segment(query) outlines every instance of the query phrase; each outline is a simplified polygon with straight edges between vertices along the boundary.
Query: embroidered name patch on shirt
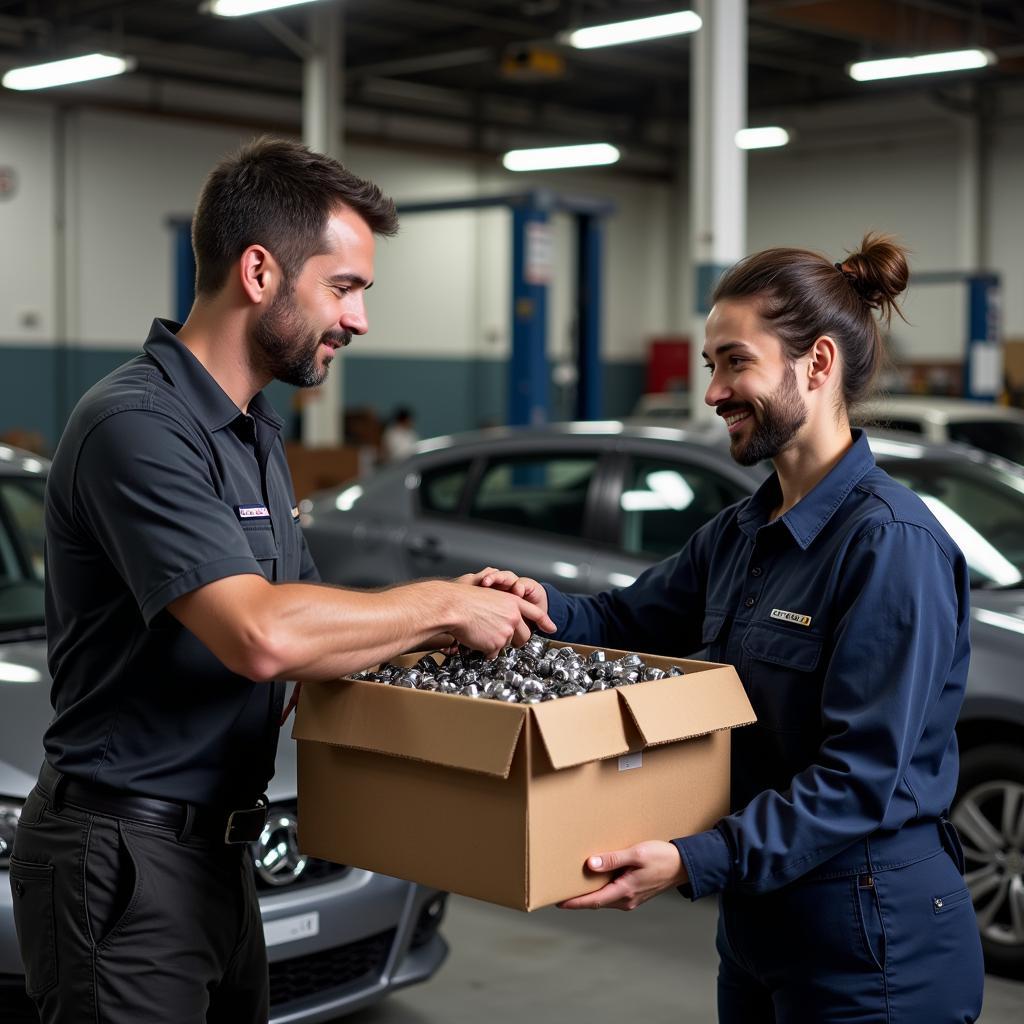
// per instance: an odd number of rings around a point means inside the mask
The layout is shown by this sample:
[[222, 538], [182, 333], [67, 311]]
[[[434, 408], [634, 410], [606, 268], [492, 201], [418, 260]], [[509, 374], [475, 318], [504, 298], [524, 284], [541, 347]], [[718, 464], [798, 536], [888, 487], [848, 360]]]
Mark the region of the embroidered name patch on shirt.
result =
[[790, 611], [779, 609], [771, 609], [770, 618], [794, 623], [803, 626], [810, 626], [811, 622], [811, 617], [807, 615]]
[[251, 505], [239, 505], [235, 507], [236, 513], [239, 519], [243, 521], [264, 520], [270, 520], [270, 515], [269, 510], [263, 505], [253, 504]]

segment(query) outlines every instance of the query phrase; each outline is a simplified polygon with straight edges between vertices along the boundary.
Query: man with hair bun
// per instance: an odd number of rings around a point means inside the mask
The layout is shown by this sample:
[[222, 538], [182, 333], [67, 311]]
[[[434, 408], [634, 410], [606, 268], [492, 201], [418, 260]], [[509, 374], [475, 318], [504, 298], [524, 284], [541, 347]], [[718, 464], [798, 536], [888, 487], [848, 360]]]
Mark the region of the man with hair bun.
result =
[[703, 833], [679, 838], [664, 836], [588, 859], [598, 890], [563, 903], [563, 907], [631, 909], [674, 885], [692, 900], [719, 893], [719, 1019], [728, 1024], [828, 1024], [835, 1022], [946, 1024], [976, 1021], [981, 1009], [984, 963], [958, 839], [947, 815], [957, 782], [956, 721], [964, 693], [970, 652], [968, 572], [964, 557], [921, 499], [876, 467], [865, 435], [850, 426], [849, 408], [866, 395], [884, 353], [879, 321], [888, 322], [909, 279], [905, 250], [889, 237], [868, 234], [858, 251], [837, 262], [802, 249], [772, 248], [741, 260], [722, 277], [714, 292], [703, 354], [710, 374], [705, 400], [727, 424], [733, 457], [744, 466], [771, 459], [775, 470], [754, 495], [726, 509], [693, 535], [681, 551], [645, 572], [631, 586], [592, 596], [570, 596], [507, 571], [483, 570], [476, 582], [520, 595], [551, 615], [561, 640], [680, 656], [705, 648], [710, 659], [735, 665], [757, 714], [758, 724], [733, 732], [732, 812]]

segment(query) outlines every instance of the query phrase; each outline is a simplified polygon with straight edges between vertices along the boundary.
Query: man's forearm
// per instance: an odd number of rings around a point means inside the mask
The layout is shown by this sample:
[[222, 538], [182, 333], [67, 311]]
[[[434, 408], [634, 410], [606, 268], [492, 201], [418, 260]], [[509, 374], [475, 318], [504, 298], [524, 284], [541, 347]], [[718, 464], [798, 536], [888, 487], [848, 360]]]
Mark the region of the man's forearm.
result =
[[257, 633], [250, 642], [253, 650], [262, 652], [266, 662], [255, 675], [262, 679], [328, 680], [358, 671], [425, 644], [431, 638], [456, 627], [451, 582], [423, 581], [381, 591], [367, 592], [320, 585], [289, 583], [275, 585], [264, 595], [265, 604], [253, 609], [252, 626]]

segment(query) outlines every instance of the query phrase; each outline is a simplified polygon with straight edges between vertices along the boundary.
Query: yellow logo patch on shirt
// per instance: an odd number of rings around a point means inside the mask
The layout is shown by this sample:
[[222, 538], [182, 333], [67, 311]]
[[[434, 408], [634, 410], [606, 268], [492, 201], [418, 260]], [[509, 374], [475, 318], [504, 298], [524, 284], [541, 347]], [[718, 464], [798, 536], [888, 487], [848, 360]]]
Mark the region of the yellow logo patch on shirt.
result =
[[810, 616], [803, 614], [775, 608], [770, 612], [770, 618], [785, 621], [807, 627], [810, 626], [812, 620]]

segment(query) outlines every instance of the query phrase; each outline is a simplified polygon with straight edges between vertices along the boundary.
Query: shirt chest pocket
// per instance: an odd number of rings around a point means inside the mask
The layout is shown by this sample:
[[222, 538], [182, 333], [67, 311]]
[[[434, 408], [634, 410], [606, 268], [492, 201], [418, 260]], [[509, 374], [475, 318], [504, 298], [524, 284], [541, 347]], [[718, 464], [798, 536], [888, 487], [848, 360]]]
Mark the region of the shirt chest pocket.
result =
[[729, 617], [726, 613], [707, 610], [702, 626], [701, 639], [704, 655], [708, 661], [726, 662], [726, 643], [728, 631], [728, 621]]
[[822, 656], [823, 640], [817, 636], [767, 624], [753, 623], [747, 629], [742, 640], [743, 655], [740, 672], [761, 726], [778, 731], [801, 731], [817, 725], [820, 720], [821, 678], [819, 667]]
[[245, 526], [243, 530], [253, 555], [259, 564], [262, 572], [268, 580], [273, 581], [277, 580], [277, 566], [279, 554], [278, 544], [273, 531], [269, 524], [265, 526]]

